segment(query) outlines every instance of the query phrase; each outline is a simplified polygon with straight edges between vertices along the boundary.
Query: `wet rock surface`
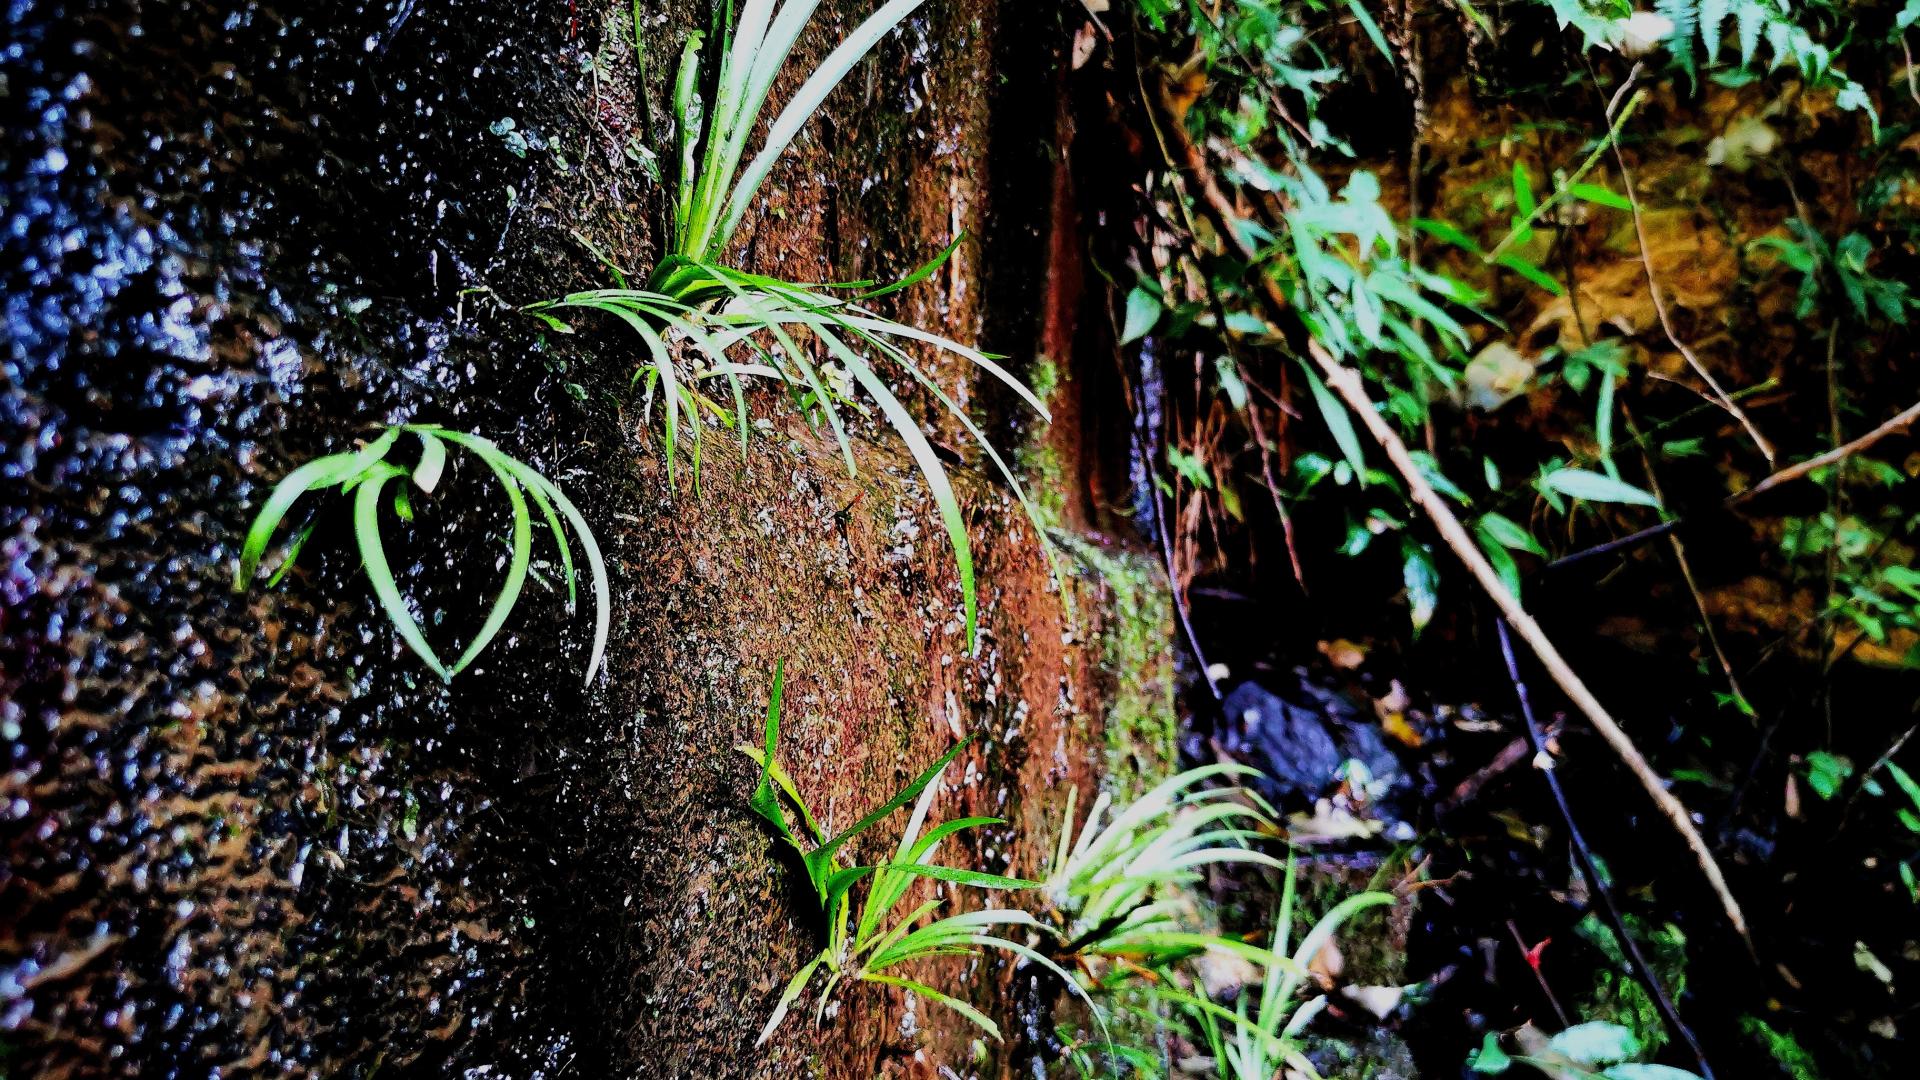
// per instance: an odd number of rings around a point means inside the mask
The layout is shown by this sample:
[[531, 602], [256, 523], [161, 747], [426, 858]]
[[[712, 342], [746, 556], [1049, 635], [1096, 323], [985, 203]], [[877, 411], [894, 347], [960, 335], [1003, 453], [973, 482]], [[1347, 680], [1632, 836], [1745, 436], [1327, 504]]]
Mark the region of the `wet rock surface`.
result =
[[[938, 812], [999, 813], [1017, 824], [963, 854], [981, 868], [1036, 872], [1053, 790], [1087, 778], [1103, 744], [1086, 723], [1115, 681], [1087, 658], [1101, 625], [1099, 586], [1081, 585], [1080, 628], [1067, 627], [1030, 533], [997, 492], [964, 483], [985, 562], [982, 651], [965, 655], [949, 558], [910, 466], [874, 446], [851, 481], [813, 434], [781, 415], [747, 455], [710, 453], [700, 491], [671, 487], [626, 387], [633, 350], [610, 326], [555, 340], [509, 307], [597, 281], [583, 236], [632, 267], [649, 258], [660, 195], [638, 158], [664, 142], [661, 73], [699, 4], [645, 17], [648, 93], [638, 93], [624, 6], [431, 3], [272, 5], [171, 0], [167, 3], [13, 3], [4, 14], [5, 349], [0, 351], [0, 596], [0, 821], [0, 1067], [10, 1075], [866, 1075], [965, 1060], [970, 1034], [907, 999], [858, 994], [834, 1034], [791, 1023], [765, 1057], [747, 1049], [781, 982], [818, 943], [789, 893], [795, 877], [743, 809], [752, 771], [730, 747], [753, 736], [774, 660], [790, 662], [789, 766], [813, 803], [838, 816], [878, 802], [961, 732], [982, 736], [954, 768]], [[588, 614], [569, 616], [549, 565], [475, 669], [443, 687], [407, 653], [370, 600], [338, 502], [305, 504], [317, 531], [282, 588], [229, 591], [239, 541], [270, 485], [299, 462], [410, 418], [484, 432], [553, 479], [585, 509], [615, 572], [615, 628], [609, 675], [583, 689]], [[961, 227], [980, 235], [904, 314], [1017, 353], [1030, 329], [1021, 310], [990, 321], [983, 298], [1019, 295], [1017, 270], [986, 271], [995, 250], [1020, 249], [1036, 214], [983, 171], [1004, 110], [975, 79], [1013, 34], [1037, 41], [1051, 23], [982, 0], [915, 17], [768, 196], [769, 217], [742, 260], [804, 279], [902, 272]], [[460, 462], [410, 526], [388, 522], [395, 569], [436, 645], [460, 641], [479, 621], [504, 560], [487, 476]], [[850, 25], [851, 5], [826, 5], [806, 53]], [[989, 969], [960, 985], [983, 1000], [1008, 980]]]
[[1254, 680], [1242, 683], [1228, 692], [1221, 705], [1225, 727], [1222, 733], [1229, 749], [1264, 772], [1263, 785], [1273, 798], [1314, 798], [1326, 793], [1342, 780], [1343, 767], [1353, 761], [1365, 769], [1369, 781], [1384, 790], [1409, 788], [1410, 781], [1395, 752], [1387, 745], [1371, 715], [1336, 689], [1321, 685], [1305, 668], [1297, 669], [1285, 697]]

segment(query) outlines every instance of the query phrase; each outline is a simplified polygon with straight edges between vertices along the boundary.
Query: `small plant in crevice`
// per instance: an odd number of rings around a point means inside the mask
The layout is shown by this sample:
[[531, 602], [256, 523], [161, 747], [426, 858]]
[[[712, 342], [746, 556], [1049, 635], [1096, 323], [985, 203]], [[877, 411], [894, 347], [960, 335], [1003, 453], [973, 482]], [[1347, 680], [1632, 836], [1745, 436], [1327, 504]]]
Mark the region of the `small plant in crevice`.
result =
[[[381, 608], [404, 642], [444, 681], [468, 668], [500, 631], [518, 599], [531, 567], [533, 523], [528, 500], [539, 510], [559, 552], [570, 605], [577, 603], [577, 575], [567, 535], [570, 528], [586, 555], [596, 603], [595, 635], [585, 680], [590, 684], [604, 657], [610, 627], [609, 582], [602, 554], [585, 520], [573, 503], [547, 478], [482, 437], [428, 424], [395, 424], [358, 450], [322, 456], [300, 466], [281, 480], [257, 514], [245, 538], [232, 589], [242, 593], [251, 585], [282, 521], [304, 495], [331, 489], [352, 497], [354, 535], [366, 574]], [[390, 481], [404, 477], [423, 494], [433, 494], [445, 471], [449, 443], [478, 457], [498, 479], [512, 518], [506, 578], [479, 631], [450, 666], [439, 658], [407, 605], [389, 563], [379, 527], [384, 494]], [[267, 586], [276, 585], [294, 563], [316, 525], [311, 522], [296, 534]], [[417, 438], [421, 455], [410, 471], [388, 459], [403, 435]], [[406, 485], [392, 492], [391, 507], [402, 520], [411, 521], [415, 513]]]
[[[764, 1044], [820, 970], [828, 973], [815, 1010], [816, 1023], [842, 982], [861, 981], [899, 987], [946, 1005], [998, 1040], [999, 1026], [966, 1001], [896, 972], [904, 964], [929, 958], [976, 955], [990, 948], [1033, 961], [1067, 980], [1067, 974], [1027, 944], [1001, 936], [995, 928], [1014, 927], [1040, 932], [1046, 927], [1027, 912], [1012, 908], [991, 908], [942, 917], [916, 926], [944, 903], [929, 899], [903, 914], [900, 909], [915, 878], [926, 878], [989, 890], [1033, 889], [1038, 882], [935, 864], [931, 861], [941, 841], [965, 830], [1002, 822], [990, 817], [961, 817], [926, 828], [927, 816], [941, 776], [966, 743], [957, 744], [887, 802], [829, 838], [776, 758], [784, 675], [784, 665], [777, 667], [767, 716], [764, 748], [741, 745], [737, 749], [761, 766], [760, 780], [748, 804], [798, 853], [828, 929], [827, 946], [791, 978], [755, 1044]], [[846, 865], [841, 857], [845, 845], [919, 796], [891, 861], [876, 865]], [[863, 880], [868, 886], [856, 913], [852, 892]]]
[[[957, 249], [959, 239], [921, 268], [896, 283], [798, 284], [725, 266], [730, 243], [776, 163], [846, 74], [924, 0], [889, 0], [855, 28], [817, 65], [766, 129], [759, 152], [741, 165], [774, 83], [814, 12], [818, 0], [743, 0], [737, 13], [727, 4], [716, 31], [717, 71], [703, 75], [704, 33], [694, 32], [682, 53], [671, 102], [678, 131], [668, 251], [637, 289], [611, 259], [601, 256], [617, 287], [577, 292], [526, 308], [556, 330], [571, 331], [556, 312], [595, 311], [613, 315], [639, 336], [648, 358], [634, 378], [645, 385], [648, 415], [658, 401], [670, 482], [683, 443], [698, 470], [701, 434], [709, 424], [735, 430], [745, 451], [751, 427], [742, 380], [755, 377], [779, 383], [809, 424], [823, 419], [838, 443], [850, 476], [857, 474], [843, 409], [867, 412], [861, 396], [871, 401], [908, 450], [921, 473], [952, 545], [963, 596], [967, 642], [973, 646], [977, 617], [973, 562], [965, 523], [944, 466], [918, 423], [878, 372], [882, 361], [923, 386], [981, 447], [1012, 488], [1046, 545], [1041, 517], [1008, 465], [964, 410], [906, 348], [909, 342], [963, 359], [1003, 382], [1045, 418], [1045, 404], [987, 353], [881, 315], [866, 304], [928, 279]], [[717, 400], [709, 385], [731, 394], [731, 408]]]
[[[1054, 953], [1096, 1003], [1096, 1020], [1114, 1012], [1137, 1015], [1158, 1030], [1183, 1024], [1195, 1044], [1212, 1048], [1214, 1067], [1227, 1080], [1266, 1080], [1284, 1067], [1303, 1076], [1314, 1076], [1294, 1040], [1324, 1004], [1324, 999], [1297, 1001], [1309, 961], [1347, 921], [1366, 909], [1395, 902], [1393, 892], [1359, 893], [1339, 903], [1289, 952], [1297, 886], [1297, 863], [1261, 852], [1254, 843], [1277, 835], [1272, 809], [1245, 787], [1203, 787], [1209, 781], [1257, 776], [1257, 769], [1221, 762], [1175, 774], [1109, 817], [1110, 796], [1099, 796], [1076, 835], [1071, 789], [1059, 839], [1043, 889], [1060, 944]], [[1265, 948], [1206, 924], [1201, 886], [1206, 868], [1225, 865], [1262, 866], [1281, 872], [1284, 884], [1271, 941]], [[1258, 973], [1259, 995], [1247, 990], [1232, 1008], [1213, 999], [1202, 988], [1210, 958], [1228, 957]], [[1071, 1063], [1085, 1075], [1096, 1075], [1099, 1062], [1090, 1045], [1062, 1035]], [[1142, 1052], [1107, 1041], [1108, 1065], [1125, 1064], [1148, 1076]]]
[[1205, 947], [1233, 954], [1254, 964], [1261, 974], [1257, 1001], [1251, 989], [1243, 989], [1231, 1010], [1208, 997], [1200, 987], [1184, 991], [1169, 981], [1149, 986], [1148, 995], [1184, 1012], [1212, 1056], [1216, 1075], [1223, 1080], [1267, 1080], [1283, 1072], [1317, 1079], [1319, 1074], [1298, 1048], [1297, 1039], [1328, 1002], [1325, 994], [1298, 1001], [1300, 990], [1310, 984], [1309, 964], [1347, 922], [1368, 909], [1395, 903], [1394, 893], [1368, 890], [1345, 898], [1320, 918], [1290, 951], [1290, 937], [1298, 884], [1297, 866], [1290, 854], [1285, 866], [1283, 889], [1269, 944], [1265, 949], [1231, 937], [1211, 935]]
[[1061, 953], [1087, 964], [1090, 957], [1123, 958], [1131, 970], [1160, 967], [1206, 948], [1208, 936], [1178, 929], [1177, 920], [1189, 907], [1182, 892], [1201, 881], [1205, 867], [1229, 864], [1262, 865], [1284, 870], [1287, 864], [1248, 845], [1273, 831], [1272, 813], [1251, 792], [1239, 787], [1205, 788], [1199, 785], [1214, 778], [1257, 775], [1251, 767], [1224, 763], [1195, 768], [1170, 777], [1103, 822], [1113, 803], [1107, 792], [1097, 797], [1076, 837], [1073, 823], [1077, 789], [1069, 788], [1058, 845], [1042, 890], [1060, 925]]

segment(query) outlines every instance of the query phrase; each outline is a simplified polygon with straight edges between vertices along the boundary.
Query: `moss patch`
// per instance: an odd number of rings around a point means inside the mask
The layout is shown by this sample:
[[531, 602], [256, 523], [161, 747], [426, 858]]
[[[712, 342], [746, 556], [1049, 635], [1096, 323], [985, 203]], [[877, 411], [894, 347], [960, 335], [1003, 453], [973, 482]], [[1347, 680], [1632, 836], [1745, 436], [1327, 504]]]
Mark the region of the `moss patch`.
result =
[[1104, 620], [1093, 636], [1102, 670], [1110, 679], [1104, 728], [1106, 742], [1105, 785], [1118, 796], [1136, 794], [1171, 773], [1178, 764], [1178, 726], [1175, 695], [1176, 680], [1171, 648], [1173, 617], [1171, 596], [1157, 564], [1137, 552], [1102, 547], [1080, 537], [1058, 535], [1057, 540], [1068, 553], [1095, 574], [1108, 593]]

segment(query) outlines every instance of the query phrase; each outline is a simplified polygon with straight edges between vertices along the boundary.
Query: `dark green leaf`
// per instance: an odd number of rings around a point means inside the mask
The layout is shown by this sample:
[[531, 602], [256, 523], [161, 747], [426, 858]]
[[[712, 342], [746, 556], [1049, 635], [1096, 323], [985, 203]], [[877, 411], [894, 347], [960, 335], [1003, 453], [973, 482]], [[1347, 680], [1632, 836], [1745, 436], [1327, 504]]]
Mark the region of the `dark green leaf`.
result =
[[1654, 507], [1659, 507], [1659, 500], [1646, 491], [1606, 475], [1575, 468], [1562, 468], [1542, 476], [1541, 483], [1544, 487], [1576, 499], [1597, 502], [1607, 502]]
[[1565, 190], [1570, 196], [1596, 205], [1619, 210], [1631, 210], [1631, 202], [1625, 197], [1599, 185], [1584, 183], [1576, 183], [1568, 186]]
[[1159, 320], [1163, 312], [1161, 301], [1145, 288], [1136, 286], [1129, 293], [1126, 300], [1124, 322], [1119, 344], [1126, 345], [1145, 337]]
[[1470, 1068], [1475, 1072], [1486, 1074], [1501, 1074], [1511, 1067], [1512, 1060], [1500, 1047], [1498, 1033], [1489, 1032], [1485, 1034], [1481, 1048], [1473, 1054], [1469, 1061]]
[[1565, 288], [1551, 276], [1519, 255], [1510, 251], [1501, 254], [1497, 260], [1498, 264], [1520, 275], [1557, 298], [1565, 294]]

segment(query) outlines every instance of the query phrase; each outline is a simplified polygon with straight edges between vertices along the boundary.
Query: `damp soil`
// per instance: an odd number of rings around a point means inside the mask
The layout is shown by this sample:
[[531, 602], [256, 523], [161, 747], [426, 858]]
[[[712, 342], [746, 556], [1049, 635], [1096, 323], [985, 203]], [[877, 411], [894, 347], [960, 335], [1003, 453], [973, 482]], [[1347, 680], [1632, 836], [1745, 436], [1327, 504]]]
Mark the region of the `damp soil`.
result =
[[[1, 723], [8, 757], [0, 781], [0, 1069], [7, 1075], [917, 1076], [975, 1061], [972, 1032], [903, 994], [859, 994], [822, 1029], [790, 1022], [765, 1052], [750, 1044], [785, 979], [818, 945], [788, 867], [743, 805], [753, 770], [732, 747], [755, 737], [774, 662], [788, 662], [787, 766], [835, 822], [879, 802], [960, 734], [978, 737], [949, 774], [938, 812], [1007, 816], [964, 853], [974, 866], [1033, 873], [1064, 784], [1088, 785], [1108, 763], [1104, 706], [1152, 684], [1162, 657], [1115, 652], [1144, 606], [1114, 614], [1118, 591], [1159, 588], [1109, 573], [1128, 552], [1068, 562], [1073, 621], [1016, 507], [976, 475], [975, 451], [917, 400], [955, 463], [983, 564], [982, 648], [965, 651], [949, 554], [913, 468], [878, 439], [861, 441], [861, 477], [848, 479], [832, 446], [781, 413], [746, 453], [709, 449], [698, 480], [670, 480], [629, 385], [634, 350], [611, 326], [548, 334], [513, 307], [601, 281], [592, 247], [634, 270], [653, 256], [662, 195], [643, 159], [668, 145], [664, 77], [703, 4], [648, 11], [635, 53], [625, 4], [75, 2], [9, 5], [4, 50], [6, 346], [0, 356]], [[917, 14], [840, 93], [769, 193], [742, 263], [808, 281], [900, 275], [963, 230], [971, 236], [934, 284], [903, 299], [899, 314], [1020, 357], [1039, 339], [1056, 111], [980, 75], [1008, 58], [1044, 66], [1063, 45], [1057, 14], [979, 0]], [[614, 571], [615, 623], [606, 675], [584, 686], [588, 614], [569, 615], [549, 561], [481, 662], [448, 687], [418, 666], [373, 606], [336, 505], [313, 504], [314, 536], [280, 588], [231, 592], [233, 559], [253, 509], [295, 464], [409, 419], [481, 431], [550, 477], [584, 508]], [[386, 538], [407, 594], [442, 649], [479, 621], [505, 557], [485, 475], [457, 462], [436, 495]], [[1015, 973], [994, 963], [964, 970], [954, 984], [990, 1010]], [[825, 4], [796, 61], [821, 55], [860, 5]], [[975, 403], [969, 373], [942, 370], [963, 403]]]

